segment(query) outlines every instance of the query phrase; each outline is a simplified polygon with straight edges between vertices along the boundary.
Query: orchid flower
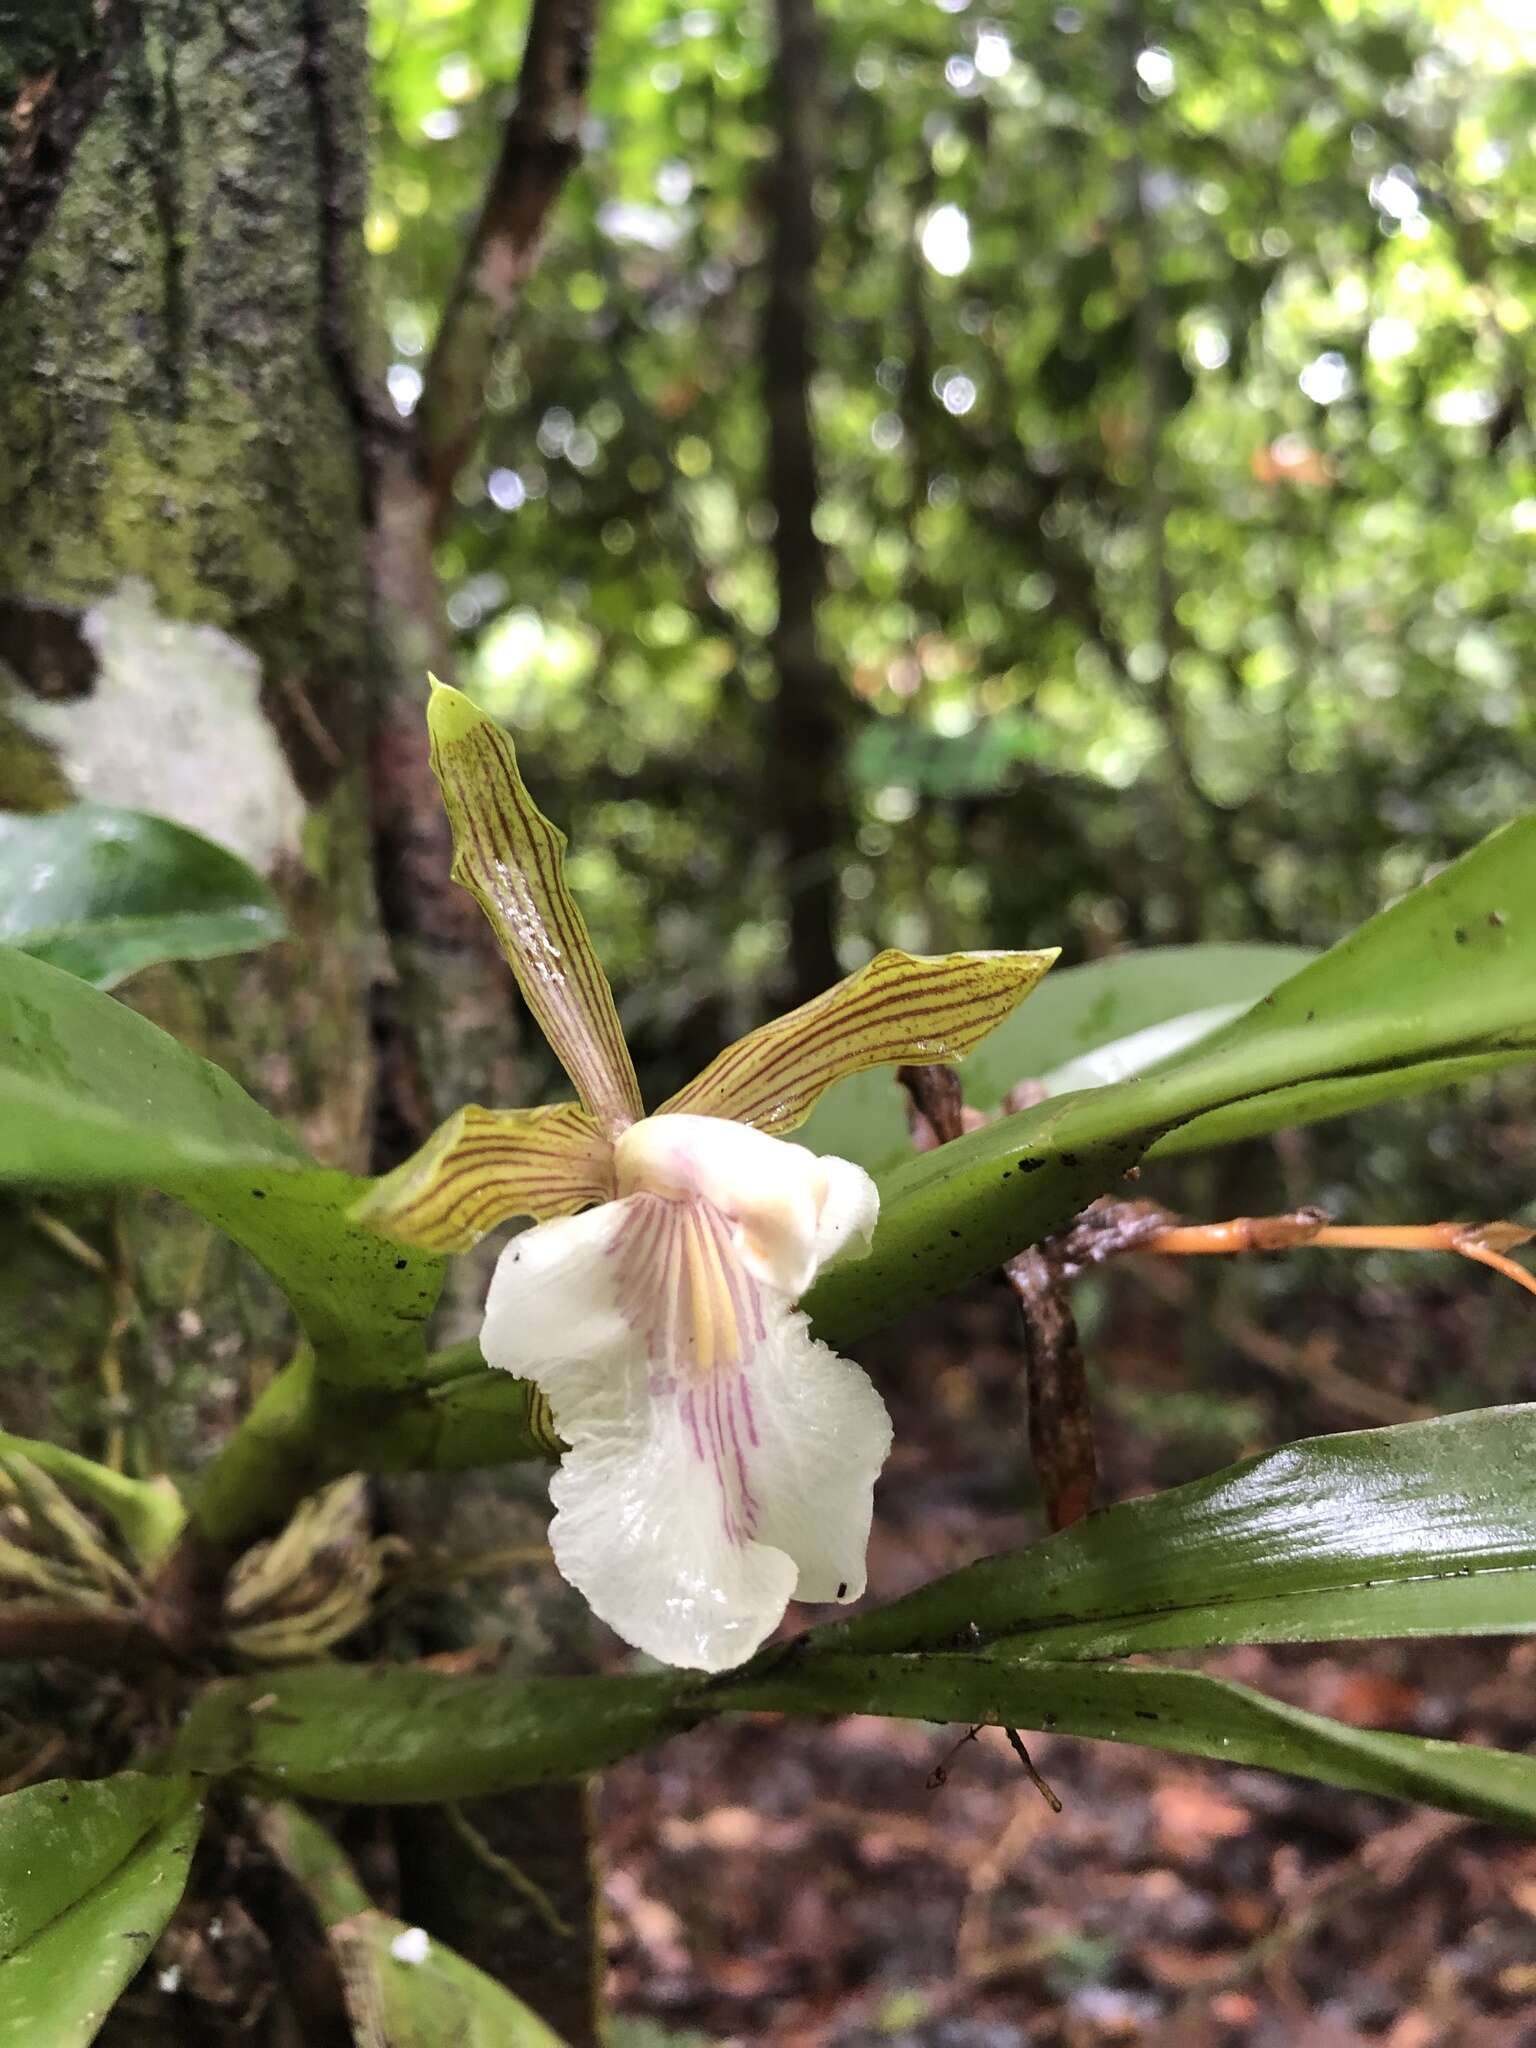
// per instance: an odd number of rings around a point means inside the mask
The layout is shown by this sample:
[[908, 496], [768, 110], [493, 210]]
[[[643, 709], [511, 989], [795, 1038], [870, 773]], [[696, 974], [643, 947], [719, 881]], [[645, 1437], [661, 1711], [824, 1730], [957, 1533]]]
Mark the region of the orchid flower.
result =
[[871, 1065], [959, 1059], [1018, 1004], [1056, 956], [1039, 952], [959, 953], [924, 959], [889, 949], [816, 999], [740, 1039], [652, 1115], [645, 1111], [610, 989], [563, 874], [564, 836], [541, 815], [524, 787], [509, 736], [459, 692], [437, 685], [428, 711], [433, 763], [454, 831], [454, 878], [475, 895], [579, 1101], [529, 1109], [462, 1108], [409, 1160], [377, 1183], [355, 1213], [387, 1237], [440, 1252], [461, 1252], [510, 1217], [535, 1219], [501, 1254], [489, 1290], [480, 1345], [489, 1364], [537, 1383], [567, 1448], [551, 1484], [553, 1559], [598, 1615], [630, 1643], [664, 1662], [719, 1672], [747, 1659], [781, 1620], [789, 1600], [852, 1601], [863, 1591], [874, 1482], [892, 1442], [885, 1404], [862, 1371], [815, 1339], [797, 1303], [827, 1263], [867, 1251], [879, 1209], [877, 1187], [859, 1166], [785, 1141], [831, 1084]]

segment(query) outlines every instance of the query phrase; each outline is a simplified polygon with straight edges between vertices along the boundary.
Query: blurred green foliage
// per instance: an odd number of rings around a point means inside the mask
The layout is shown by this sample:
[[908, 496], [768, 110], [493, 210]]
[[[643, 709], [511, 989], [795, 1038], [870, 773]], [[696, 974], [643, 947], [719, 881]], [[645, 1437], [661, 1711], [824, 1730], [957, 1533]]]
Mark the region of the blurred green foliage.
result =
[[[815, 410], [832, 589], [822, 633], [847, 690], [841, 941], [850, 967], [877, 945], [1063, 944], [1067, 963], [1129, 944], [1208, 938], [1326, 942], [1535, 798], [1536, 449], [1524, 399], [1534, 361], [1536, 33], [1518, 0], [1292, 0], [988, 7], [985, 0], [830, 0], [823, 7]], [[774, 615], [759, 332], [767, 232], [769, 12], [620, 0], [602, 11], [586, 150], [494, 381], [481, 450], [440, 553], [467, 680], [517, 729], [532, 781], [573, 832], [573, 865], [647, 1082], [664, 1089], [783, 989], [786, 880], [776, 856], [766, 631]], [[514, 90], [526, 13], [502, 0], [376, 0], [379, 138], [370, 228], [397, 403], [408, 406]], [[1401, 1212], [1408, 1183], [1424, 1203], [1496, 1208], [1521, 1201], [1525, 1082], [1373, 1116], [1177, 1192], [1193, 1207], [1321, 1199], [1345, 1214]], [[1404, 1262], [1286, 1261], [1293, 1285], [1390, 1283]]]

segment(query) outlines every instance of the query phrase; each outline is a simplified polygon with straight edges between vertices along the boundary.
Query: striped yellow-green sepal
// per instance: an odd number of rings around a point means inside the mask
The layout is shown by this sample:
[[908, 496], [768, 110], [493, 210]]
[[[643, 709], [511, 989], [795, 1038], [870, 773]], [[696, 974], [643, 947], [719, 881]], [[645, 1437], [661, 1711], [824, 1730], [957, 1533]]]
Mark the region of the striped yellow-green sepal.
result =
[[356, 1220], [394, 1241], [441, 1253], [466, 1252], [493, 1226], [516, 1215], [545, 1221], [611, 1198], [614, 1192], [612, 1150], [608, 1139], [579, 1105], [562, 1104], [521, 1110], [492, 1110], [470, 1104], [450, 1117], [414, 1156], [378, 1180], [351, 1212]]
[[921, 957], [890, 948], [817, 998], [735, 1042], [664, 1106], [664, 1110], [727, 1117], [779, 1135], [801, 1124], [825, 1089], [857, 1071], [889, 1063], [951, 1063], [968, 1053], [1028, 995], [1058, 955], [1054, 952], [967, 952]]
[[522, 781], [512, 741], [500, 727], [461, 693], [435, 681], [428, 712], [432, 766], [441, 786], [455, 841], [454, 878], [472, 893], [483, 909], [540, 1027], [588, 1110], [604, 1130], [612, 1134], [643, 1115], [639, 1090], [609, 985], [564, 876], [565, 837], [538, 809]]

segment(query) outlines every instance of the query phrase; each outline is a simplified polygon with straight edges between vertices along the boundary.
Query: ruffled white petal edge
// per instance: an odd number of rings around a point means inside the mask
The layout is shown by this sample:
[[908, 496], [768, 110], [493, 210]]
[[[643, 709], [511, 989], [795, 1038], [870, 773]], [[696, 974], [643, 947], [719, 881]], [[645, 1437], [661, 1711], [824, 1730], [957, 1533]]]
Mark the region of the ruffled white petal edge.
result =
[[[620, 1636], [664, 1662], [712, 1671], [730, 1669], [752, 1654], [779, 1622], [789, 1599], [849, 1600], [863, 1592], [873, 1484], [892, 1440], [884, 1404], [863, 1373], [815, 1340], [781, 1293], [759, 1286], [734, 1257], [730, 1221], [705, 1203], [638, 1195], [524, 1232], [502, 1254], [489, 1295], [482, 1345], [489, 1363], [536, 1380], [550, 1400], [556, 1425], [570, 1448], [551, 1484], [556, 1564]], [[624, 1248], [642, 1247], [658, 1291], [648, 1329], [639, 1330]], [[841, 1245], [854, 1240], [867, 1210], [845, 1180], [831, 1231]], [[718, 1336], [728, 1300], [741, 1325], [736, 1355], [722, 1350]]]

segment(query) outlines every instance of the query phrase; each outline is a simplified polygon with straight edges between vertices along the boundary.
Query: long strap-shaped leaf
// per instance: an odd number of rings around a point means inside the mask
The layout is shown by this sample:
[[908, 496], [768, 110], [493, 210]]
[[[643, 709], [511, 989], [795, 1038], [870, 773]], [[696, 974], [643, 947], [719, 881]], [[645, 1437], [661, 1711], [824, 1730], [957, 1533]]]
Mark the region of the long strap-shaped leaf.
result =
[[596, 1768], [718, 1712], [853, 1713], [1052, 1730], [1299, 1773], [1341, 1787], [1423, 1802], [1536, 1831], [1536, 1757], [1467, 1744], [1350, 1727], [1202, 1673], [1100, 1663], [1061, 1665], [1008, 1660], [984, 1654], [850, 1655], [820, 1653], [811, 1635], [804, 1656], [701, 1684], [695, 1673], [525, 1681], [453, 1676], [416, 1669], [315, 1665], [212, 1685], [196, 1700], [171, 1752], [177, 1768], [236, 1775], [290, 1795], [353, 1802], [414, 1803], [484, 1796]]
[[1055, 1731], [1297, 1773], [1337, 1787], [1416, 1801], [1528, 1831], [1536, 1830], [1536, 1758], [1509, 1751], [1350, 1726], [1203, 1673], [1111, 1664], [1011, 1664], [982, 1654], [901, 1657], [822, 1656], [716, 1696], [722, 1705], [787, 1712], [858, 1713]]
[[1122, 1503], [1040, 1543], [967, 1566], [883, 1608], [819, 1630], [816, 1643], [845, 1652], [919, 1651], [952, 1643], [961, 1616], [970, 1642], [1004, 1638], [1008, 1655], [1058, 1663], [1147, 1651], [1203, 1649], [1257, 1641], [1323, 1641], [1451, 1634], [1536, 1633], [1536, 1497], [1529, 1477], [1536, 1454], [1536, 1403], [1303, 1440], [1242, 1461], [1169, 1491]]
[[800, 1125], [827, 1087], [870, 1067], [907, 1062], [952, 1062], [964, 1056], [1025, 998], [1057, 957], [1056, 951], [956, 953], [925, 958], [889, 948], [832, 988], [733, 1044], [663, 1106], [666, 1112], [692, 1112], [730, 1118], [779, 1135]]
[[563, 2048], [562, 2042], [525, 2003], [439, 1940], [376, 1909], [337, 1843], [313, 1816], [291, 1802], [275, 1802], [258, 1815], [261, 1837], [310, 1897], [335, 1957], [358, 2048], [427, 2048], [450, 2041], [457, 2048]]
[[564, 875], [565, 836], [539, 811], [522, 780], [511, 739], [459, 691], [436, 683], [428, 711], [432, 765], [441, 787], [456, 843], [452, 876], [471, 892], [484, 910], [535, 1018], [587, 1108], [606, 1131], [616, 1132], [643, 1115], [640, 1093], [612, 995], [581, 913], [570, 894]]

